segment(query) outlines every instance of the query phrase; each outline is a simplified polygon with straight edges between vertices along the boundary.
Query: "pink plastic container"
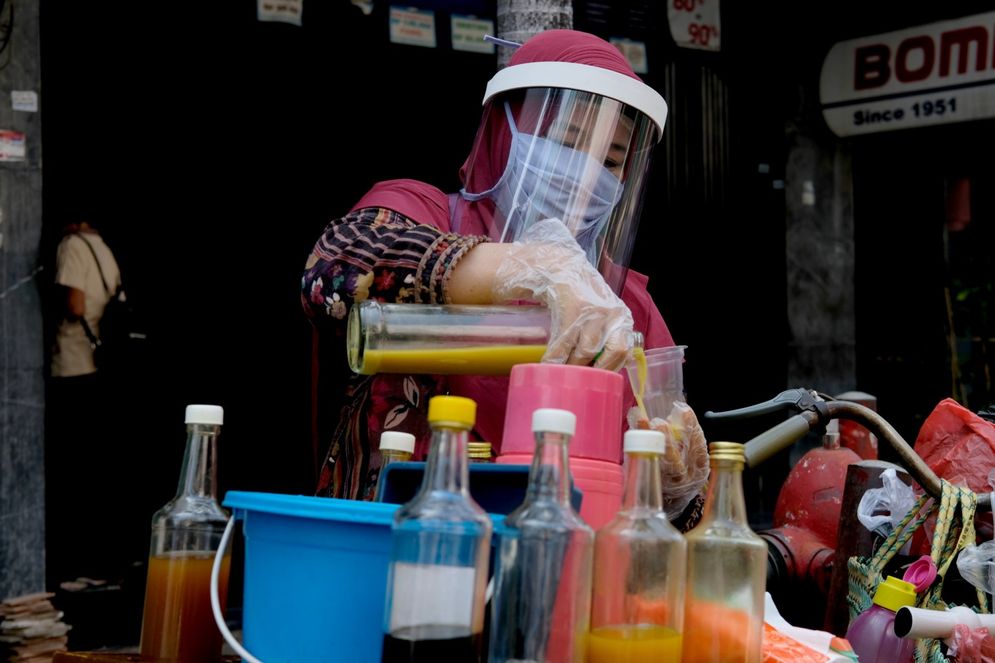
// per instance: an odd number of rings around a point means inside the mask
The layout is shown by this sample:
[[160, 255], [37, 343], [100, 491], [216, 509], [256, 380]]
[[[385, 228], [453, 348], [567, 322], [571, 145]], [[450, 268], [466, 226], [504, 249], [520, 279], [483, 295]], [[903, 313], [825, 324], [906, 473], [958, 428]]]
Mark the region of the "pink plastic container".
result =
[[[575, 486], [582, 494], [580, 514], [584, 521], [596, 530], [614, 518], [621, 507], [624, 475], [621, 466], [610, 462], [570, 457], [570, 467]], [[528, 465], [532, 463], [532, 454], [503, 454], [496, 459], [496, 463]]]
[[622, 452], [623, 392], [625, 380], [621, 374], [588, 367], [548, 364], [519, 364], [511, 370], [501, 452], [495, 462], [507, 464], [531, 464], [535, 444], [531, 426], [531, 414], [537, 408], [558, 408], [573, 412], [577, 418], [576, 432], [569, 445], [570, 466], [575, 486], [583, 493], [580, 515], [595, 530], [613, 518], [620, 509], [623, 489]]
[[546, 364], [521, 364], [513, 367], [510, 374], [507, 403], [501, 449], [502, 455], [525, 453], [530, 459], [535, 445], [531, 428], [531, 414], [537, 408], [558, 408], [573, 412], [577, 418], [576, 433], [570, 443], [571, 464], [577, 458], [607, 461], [620, 466], [622, 458], [623, 390], [626, 382], [621, 374], [594, 368], [568, 365]]

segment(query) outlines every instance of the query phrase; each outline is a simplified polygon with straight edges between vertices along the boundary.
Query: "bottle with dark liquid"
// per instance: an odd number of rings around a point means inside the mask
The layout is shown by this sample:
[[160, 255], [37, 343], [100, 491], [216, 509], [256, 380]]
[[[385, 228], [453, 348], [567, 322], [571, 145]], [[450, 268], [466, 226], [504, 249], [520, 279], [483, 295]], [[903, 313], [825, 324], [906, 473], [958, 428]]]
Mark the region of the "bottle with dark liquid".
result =
[[[216, 476], [217, 440], [223, 420], [223, 408], [212, 405], [191, 405], [186, 408], [187, 440], [177, 494], [153, 516], [150, 557], [141, 636], [141, 653], [143, 658], [157, 661], [202, 662], [208, 663], [221, 659], [222, 638], [214, 622], [210, 599], [211, 567], [229, 516], [216, 500]], [[225, 555], [219, 578], [219, 594], [223, 611], [227, 592], [229, 557]]]
[[499, 529], [490, 624], [489, 663], [575, 663], [585, 661], [585, 642], [591, 610], [591, 579], [594, 533], [574, 509], [570, 500], [571, 485], [568, 444], [576, 429], [576, 416], [567, 410], [543, 408], [533, 412], [532, 426], [536, 443], [525, 501], [507, 516]]
[[468, 433], [474, 424], [476, 405], [471, 399], [452, 396], [436, 396], [429, 401], [428, 420], [433, 434], [422, 484], [414, 498], [398, 509], [393, 525], [392, 554], [387, 585], [382, 662], [387, 663], [480, 663], [484, 617], [484, 600], [492, 526], [490, 518], [469, 495], [467, 445]]

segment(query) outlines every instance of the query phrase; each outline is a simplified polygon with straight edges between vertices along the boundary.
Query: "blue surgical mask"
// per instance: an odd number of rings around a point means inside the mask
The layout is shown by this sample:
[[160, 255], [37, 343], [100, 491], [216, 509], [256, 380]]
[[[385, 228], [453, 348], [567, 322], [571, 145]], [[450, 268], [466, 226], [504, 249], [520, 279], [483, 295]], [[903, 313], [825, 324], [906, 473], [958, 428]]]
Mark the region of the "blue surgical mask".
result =
[[[589, 154], [569, 147], [555, 140], [520, 132], [517, 128], [509, 106], [506, 102], [504, 106], [512, 136], [511, 150], [504, 173], [492, 188], [474, 194], [461, 189], [461, 194], [468, 202], [491, 198], [507, 220], [501, 236], [501, 241], [513, 241], [534, 221], [552, 218], [568, 221], [568, 211], [573, 211], [574, 236], [593, 264], [597, 265], [600, 233], [622, 194], [622, 184], [611, 172]], [[581, 184], [587, 189], [583, 192], [588, 204], [579, 220], [571, 206]]]

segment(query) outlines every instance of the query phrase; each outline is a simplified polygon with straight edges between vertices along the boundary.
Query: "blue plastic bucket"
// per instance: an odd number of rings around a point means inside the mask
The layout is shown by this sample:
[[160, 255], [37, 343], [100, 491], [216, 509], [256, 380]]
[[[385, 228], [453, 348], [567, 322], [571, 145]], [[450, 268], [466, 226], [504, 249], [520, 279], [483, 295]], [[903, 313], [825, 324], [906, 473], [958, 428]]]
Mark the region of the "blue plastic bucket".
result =
[[380, 663], [383, 635], [383, 614], [391, 541], [391, 524], [397, 505], [314, 497], [231, 491], [223, 501], [243, 523], [244, 553], [243, 641], [245, 648], [264, 663], [319, 662], [342, 663]]

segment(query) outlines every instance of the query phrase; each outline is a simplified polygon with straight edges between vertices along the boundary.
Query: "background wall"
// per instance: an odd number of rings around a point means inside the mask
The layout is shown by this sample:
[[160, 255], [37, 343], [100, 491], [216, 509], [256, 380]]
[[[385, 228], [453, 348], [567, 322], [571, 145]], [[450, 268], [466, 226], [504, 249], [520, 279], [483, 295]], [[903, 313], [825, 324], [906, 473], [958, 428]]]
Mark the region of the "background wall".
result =
[[15, 30], [7, 29], [11, 8], [0, 12], [0, 45], [9, 33], [6, 49], [0, 49], [0, 128], [24, 133], [28, 157], [23, 161], [0, 162], [0, 597], [40, 589], [44, 580], [44, 394], [42, 336], [41, 306], [33, 278], [38, 274], [38, 248], [42, 221], [41, 124], [39, 114], [12, 110], [10, 91], [40, 91], [38, 7], [36, 3], [18, 4]]

